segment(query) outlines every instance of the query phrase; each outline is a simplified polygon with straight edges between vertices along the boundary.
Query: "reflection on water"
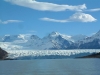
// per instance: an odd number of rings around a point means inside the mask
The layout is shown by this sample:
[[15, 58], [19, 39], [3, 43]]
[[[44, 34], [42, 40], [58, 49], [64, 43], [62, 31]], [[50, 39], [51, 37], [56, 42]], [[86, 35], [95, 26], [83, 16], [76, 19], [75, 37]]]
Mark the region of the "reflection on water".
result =
[[0, 61], [0, 75], [100, 75], [100, 59], [42, 59], [38, 60], [16, 60]]

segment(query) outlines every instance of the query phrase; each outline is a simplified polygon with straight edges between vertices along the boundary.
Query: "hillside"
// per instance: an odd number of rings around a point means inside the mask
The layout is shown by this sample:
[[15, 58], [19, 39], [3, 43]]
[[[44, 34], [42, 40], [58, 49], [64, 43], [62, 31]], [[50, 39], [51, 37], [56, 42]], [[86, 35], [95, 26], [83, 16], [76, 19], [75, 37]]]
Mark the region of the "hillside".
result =
[[2, 60], [6, 59], [6, 58], [8, 55], [8, 53], [1, 48], [0, 49], [0, 60]]

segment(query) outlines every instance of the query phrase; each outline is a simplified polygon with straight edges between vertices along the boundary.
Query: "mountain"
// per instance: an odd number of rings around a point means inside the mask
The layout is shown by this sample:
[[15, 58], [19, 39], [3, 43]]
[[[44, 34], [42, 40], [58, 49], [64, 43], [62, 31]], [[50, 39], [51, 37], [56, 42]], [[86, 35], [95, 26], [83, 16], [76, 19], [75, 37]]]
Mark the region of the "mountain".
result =
[[31, 49], [32, 50], [50, 50], [51, 48], [51, 50], [55, 49], [53, 50], [57, 49], [55, 50], [66, 49], [100, 49], [100, 31], [97, 32], [97, 33], [89, 37], [88, 37], [84, 35], [77, 35], [71, 36], [59, 33], [60, 32], [53, 32], [42, 38], [39, 38], [37, 35], [27, 34], [11, 35], [0, 36], [0, 47], [1, 47], [6, 50], [6, 49], [9, 50], [20, 50], [22, 49], [27, 50]]
[[20, 34], [16, 35], [8, 35], [0, 36], [0, 42], [13, 42], [18, 40], [22, 41], [20, 40], [25, 40], [29, 38], [30, 36], [30, 34]]
[[70, 38], [73, 39], [74, 42], [76, 42], [84, 39], [88, 36], [80, 34], [79, 35], [75, 35]]
[[29, 39], [31, 35], [27, 34], [20, 34], [18, 35], [5, 35], [0, 37], [2, 37], [0, 43], [0, 47], [1, 47], [6, 50], [6, 49], [9, 50], [22, 49], [23, 49], [23, 44], [24, 46], [25, 42], [26, 44]]
[[[42, 44], [42, 39], [40, 38], [36, 35], [31, 35], [27, 42], [25, 43], [24, 44], [28, 49], [39, 49], [40, 47], [41, 42]], [[23, 45], [23, 44], [22, 44], [22, 45]]]
[[40, 38], [36, 35], [23, 34], [15, 35], [9, 35], [1, 36], [0, 41], [1, 39], [0, 43], [0, 47], [4, 48], [2, 49], [13, 50], [28, 49], [33, 49], [37, 50], [37, 49], [41, 50], [42, 48], [42, 50], [47, 49], [67, 49], [67, 47], [71, 45], [73, 43], [73, 39], [72, 41], [71, 36], [65, 35], [57, 32], [53, 32], [49, 34], [43, 38], [42, 39]]
[[100, 31], [97, 32], [97, 33], [91, 36], [84, 39], [79, 42], [78, 42], [80, 50], [81, 49], [100, 49]]
[[42, 50], [45, 46], [45, 49], [67, 49], [67, 48], [72, 42], [72, 40], [70, 38], [71, 36], [64, 35], [57, 32], [53, 32], [51, 33], [47, 36], [42, 39], [42, 45], [41, 43]]

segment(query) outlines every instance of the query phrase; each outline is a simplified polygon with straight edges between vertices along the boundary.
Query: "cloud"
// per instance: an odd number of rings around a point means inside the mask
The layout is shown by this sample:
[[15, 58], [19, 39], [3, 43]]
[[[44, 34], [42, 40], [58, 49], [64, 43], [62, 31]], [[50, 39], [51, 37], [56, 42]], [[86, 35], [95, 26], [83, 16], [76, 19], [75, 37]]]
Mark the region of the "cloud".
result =
[[100, 11], [100, 8], [97, 8], [93, 9], [85, 10], [88, 11], [93, 12]]
[[71, 16], [67, 19], [63, 20], [60, 20], [48, 18], [44, 17], [46, 18], [41, 18], [39, 19], [45, 21], [58, 22], [64, 23], [67, 22], [93, 22], [97, 20], [89, 14], [87, 14], [79, 12], [80, 13], [76, 13]]
[[21, 6], [26, 7], [37, 10], [44, 11], [63, 11], [67, 10], [76, 11], [81, 11], [87, 8], [85, 4], [81, 5], [74, 6], [70, 5], [61, 5], [47, 2], [40, 2], [33, 0], [5, 0], [3, 1], [9, 2], [13, 4]]
[[92, 16], [90, 14], [80, 13], [76, 13], [72, 15], [69, 19], [69, 21], [73, 21], [82, 22], [93, 22], [97, 20]]
[[8, 20], [4, 21], [0, 20], [0, 24], [4, 24], [13, 23], [17, 23], [22, 22], [24, 21], [16, 20]]
[[40, 18], [40, 20], [47, 21], [55, 22], [59, 22], [64, 23], [69, 21], [67, 20], [61, 20], [53, 19], [45, 17], [44, 18]]

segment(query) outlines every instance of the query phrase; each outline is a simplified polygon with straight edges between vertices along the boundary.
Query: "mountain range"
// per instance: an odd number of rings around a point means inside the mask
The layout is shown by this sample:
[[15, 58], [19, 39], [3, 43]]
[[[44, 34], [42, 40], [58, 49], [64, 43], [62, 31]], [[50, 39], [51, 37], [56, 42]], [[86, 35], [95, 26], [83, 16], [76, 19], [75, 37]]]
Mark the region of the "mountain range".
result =
[[54, 50], [69, 49], [100, 49], [100, 31], [98, 31], [98, 32], [91, 36], [81, 35], [70, 36], [68, 35], [62, 34], [58, 32], [53, 32], [42, 38], [40, 38], [36, 35], [28, 34], [24, 34], [12, 35], [8, 35], [0, 36], [0, 47], [7, 50], [29, 50], [27, 49], [34, 50]]

